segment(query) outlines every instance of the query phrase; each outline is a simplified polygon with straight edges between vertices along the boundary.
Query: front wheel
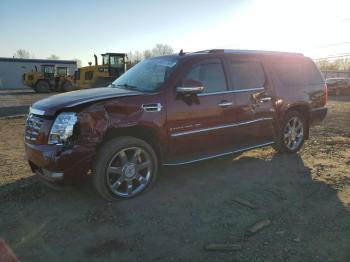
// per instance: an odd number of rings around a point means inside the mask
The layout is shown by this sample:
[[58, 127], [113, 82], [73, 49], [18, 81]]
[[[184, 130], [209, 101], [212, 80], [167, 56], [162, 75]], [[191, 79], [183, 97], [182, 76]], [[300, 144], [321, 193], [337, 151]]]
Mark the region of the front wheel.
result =
[[39, 81], [35, 86], [35, 91], [39, 93], [49, 93], [51, 91], [49, 83], [46, 81]]
[[96, 189], [100, 194], [103, 197], [108, 200], [127, 199], [138, 195], [151, 187], [154, 183], [156, 179], [158, 168], [158, 161], [155, 153], [152, 147], [147, 143], [140, 139], [132, 137], [119, 137], [108, 141], [102, 146], [98, 153], [94, 163], [93, 172], [93, 182]]
[[305, 140], [305, 137], [307, 133], [307, 127], [305, 119], [303, 115], [298, 112], [294, 111], [289, 111], [291, 112], [287, 112], [283, 122], [282, 127], [278, 130], [276, 139], [274, 147], [277, 151], [287, 153], [294, 153], [300, 150]]

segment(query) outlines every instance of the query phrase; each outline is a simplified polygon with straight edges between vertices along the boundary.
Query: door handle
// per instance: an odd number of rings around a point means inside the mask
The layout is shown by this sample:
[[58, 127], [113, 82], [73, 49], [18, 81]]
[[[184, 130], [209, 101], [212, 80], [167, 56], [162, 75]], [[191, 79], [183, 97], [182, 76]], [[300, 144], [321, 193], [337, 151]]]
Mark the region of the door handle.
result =
[[218, 105], [218, 106], [223, 108], [228, 107], [233, 105], [233, 102], [225, 101], [221, 101]]
[[260, 99], [260, 100], [258, 101], [262, 103], [271, 101], [272, 98], [270, 97], [264, 97]]

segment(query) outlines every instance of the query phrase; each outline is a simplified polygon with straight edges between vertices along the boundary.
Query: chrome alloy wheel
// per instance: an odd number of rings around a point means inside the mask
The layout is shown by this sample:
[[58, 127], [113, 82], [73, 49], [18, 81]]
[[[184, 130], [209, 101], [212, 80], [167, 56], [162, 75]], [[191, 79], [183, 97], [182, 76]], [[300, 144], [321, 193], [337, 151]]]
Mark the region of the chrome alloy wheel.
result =
[[284, 143], [287, 148], [292, 151], [299, 147], [303, 140], [304, 132], [303, 123], [302, 121], [299, 117], [295, 116], [289, 120], [285, 126], [284, 131]]
[[121, 197], [127, 198], [132, 196], [138, 193], [144, 189], [149, 183], [151, 179], [151, 174], [153, 166], [152, 162], [151, 157], [148, 152], [143, 149], [139, 147], [128, 147], [130, 148], [125, 148], [116, 153], [112, 158], [106, 170], [107, 185], [112, 193]]

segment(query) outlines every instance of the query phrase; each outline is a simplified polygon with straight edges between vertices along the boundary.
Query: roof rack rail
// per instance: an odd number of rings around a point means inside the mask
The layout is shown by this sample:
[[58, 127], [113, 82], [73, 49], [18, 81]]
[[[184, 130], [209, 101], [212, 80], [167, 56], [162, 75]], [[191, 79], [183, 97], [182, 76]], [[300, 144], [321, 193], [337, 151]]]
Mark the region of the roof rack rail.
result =
[[217, 53], [224, 54], [222, 53], [241, 54], [251, 54], [255, 55], [266, 54], [287, 55], [299, 55], [303, 56], [303, 54], [301, 53], [288, 52], [278, 51], [257, 50], [253, 50], [237, 49], [206, 49], [208, 50], [204, 50], [193, 52], [194, 54], [199, 53], [208, 53], [206, 54], [213, 53]]
[[195, 53], [223, 53], [226, 51], [223, 49], [205, 49], [207, 50], [203, 50], [192, 52]]
[[207, 51], [209, 52], [207, 53], [223, 53], [226, 51], [223, 49], [212, 49]]

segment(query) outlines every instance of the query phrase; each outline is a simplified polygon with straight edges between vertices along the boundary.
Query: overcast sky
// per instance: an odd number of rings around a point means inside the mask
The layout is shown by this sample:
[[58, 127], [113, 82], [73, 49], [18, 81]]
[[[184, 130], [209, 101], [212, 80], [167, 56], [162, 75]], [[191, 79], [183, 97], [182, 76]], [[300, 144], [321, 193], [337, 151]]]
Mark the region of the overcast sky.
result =
[[80, 58], [84, 65], [93, 60], [93, 53], [141, 51], [152, 48], [156, 43], [170, 44], [175, 50], [193, 51], [212, 48], [258, 49], [302, 52], [315, 58], [344, 53], [350, 53], [350, 1], [342, 0], [320, 1], [292, 0], [263, 0], [259, 1], [249, 0], [218, 0], [214, 1], [204, 0], [149, 1], [77, 0], [72, 1], [66, 0], [53, 1], [47, 0], [0, 0], [0, 57], [11, 57], [19, 49], [25, 49], [38, 58], [45, 58], [55, 53], [62, 59]]

